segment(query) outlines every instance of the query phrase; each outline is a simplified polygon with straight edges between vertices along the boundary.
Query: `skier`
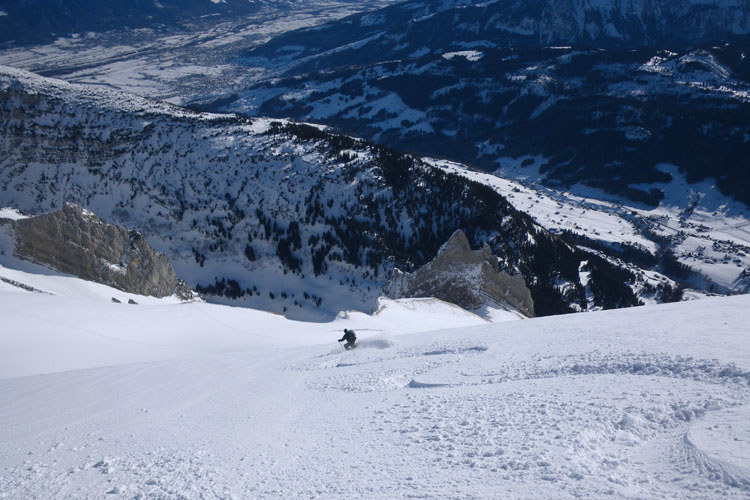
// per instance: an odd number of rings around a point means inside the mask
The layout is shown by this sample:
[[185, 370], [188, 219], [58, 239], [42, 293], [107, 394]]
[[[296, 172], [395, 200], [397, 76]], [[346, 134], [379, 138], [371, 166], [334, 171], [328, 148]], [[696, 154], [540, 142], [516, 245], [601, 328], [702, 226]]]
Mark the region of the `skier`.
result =
[[344, 329], [344, 336], [337, 342], [342, 342], [346, 339], [346, 344], [344, 346], [346, 350], [352, 349], [356, 347], [355, 345], [356, 337], [355, 332], [352, 330]]

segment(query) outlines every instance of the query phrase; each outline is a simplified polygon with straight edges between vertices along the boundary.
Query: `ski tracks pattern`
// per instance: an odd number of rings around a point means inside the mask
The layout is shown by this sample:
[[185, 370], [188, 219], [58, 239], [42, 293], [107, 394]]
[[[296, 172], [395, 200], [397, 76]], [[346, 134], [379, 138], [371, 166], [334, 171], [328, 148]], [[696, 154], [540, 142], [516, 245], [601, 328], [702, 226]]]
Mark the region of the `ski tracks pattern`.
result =
[[741, 451], [750, 439], [747, 418], [750, 401], [749, 372], [729, 363], [657, 353], [613, 349], [565, 354], [565, 349], [529, 354], [528, 346], [463, 340], [424, 341], [417, 337], [366, 340], [355, 351], [294, 349], [252, 353], [232, 353], [0, 381], [0, 418], [4, 448], [0, 453], [0, 498], [208, 499], [281, 498], [476, 498], [748, 498], [750, 479]]
[[555, 484], [554, 496], [586, 497], [601, 496], [663, 498], [746, 498], [750, 491], [750, 472], [708, 457], [689, 437], [692, 428], [726, 409], [745, 408], [738, 413], [746, 418], [750, 392], [750, 373], [730, 363], [664, 354], [621, 352], [551, 356], [535, 355], [525, 360], [475, 344], [458, 342], [406, 347], [392, 345], [380, 350], [364, 350], [296, 364], [293, 369], [314, 372], [308, 383], [309, 390], [382, 394], [389, 403], [371, 412], [367, 426], [401, 455], [416, 458], [420, 463], [409, 468], [422, 474], [422, 486], [441, 484], [439, 491], [451, 490], [446, 478], [466, 478], [460, 489], [470, 497], [489, 498], [503, 490], [516, 495], [523, 485]]

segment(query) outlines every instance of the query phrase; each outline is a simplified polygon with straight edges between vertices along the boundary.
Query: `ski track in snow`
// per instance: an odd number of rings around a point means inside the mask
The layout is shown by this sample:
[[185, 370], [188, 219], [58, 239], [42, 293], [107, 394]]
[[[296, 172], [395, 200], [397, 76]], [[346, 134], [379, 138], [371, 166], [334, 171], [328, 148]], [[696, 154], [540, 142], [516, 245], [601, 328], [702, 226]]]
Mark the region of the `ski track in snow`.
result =
[[383, 333], [360, 333], [360, 348], [349, 353], [334, 345], [262, 345], [240, 352], [191, 355], [176, 359], [84, 369], [0, 380], [0, 499], [92, 498], [225, 499], [263, 498], [748, 498], [750, 487], [747, 447], [750, 436], [750, 368], [747, 296], [393, 336]]

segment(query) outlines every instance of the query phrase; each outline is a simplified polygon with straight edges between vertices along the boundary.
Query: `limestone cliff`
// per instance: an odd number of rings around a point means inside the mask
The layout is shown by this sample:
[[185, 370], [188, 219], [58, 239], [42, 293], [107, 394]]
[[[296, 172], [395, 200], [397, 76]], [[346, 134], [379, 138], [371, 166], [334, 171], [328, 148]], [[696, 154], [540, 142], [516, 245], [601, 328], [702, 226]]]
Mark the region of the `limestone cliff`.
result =
[[400, 298], [435, 297], [454, 304], [471, 311], [481, 311], [484, 307], [502, 308], [515, 310], [528, 317], [534, 317], [534, 308], [531, 294], [521, 275], [511, 275], [499, 269], [497, 258], [491, 254], [490, 249], [486, 244], [481, 250], [472, 250], [469, 242], [463, 231], [457, 230], [441, 248], [434, 259], [413, 273], [405, 273], [395, 270], [390, 281], [385, 288], [386, 295], [392, 298]]
[[176, 293], [184, 299], [191, 298], [192, 292], [177, 276], [168, 257], [154, 250], [140, 233], [117, 226], [108, 224], [91, 212], [77, 205], [65, 204], [62, 210], [33, 217], [9, 221], [15, 234], [14, 256], [48, 266], [58, 271], [117, 288], [126, 292], [157, 297], [165, 297]]

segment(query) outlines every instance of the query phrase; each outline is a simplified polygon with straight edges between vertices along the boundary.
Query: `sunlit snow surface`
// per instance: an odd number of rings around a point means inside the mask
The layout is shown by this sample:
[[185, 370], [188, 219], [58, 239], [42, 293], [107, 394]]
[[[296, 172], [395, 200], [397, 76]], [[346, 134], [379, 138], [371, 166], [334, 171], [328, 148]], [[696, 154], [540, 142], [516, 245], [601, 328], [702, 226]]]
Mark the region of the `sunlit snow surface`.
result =
[[[332, 323], [301, 324], [268, 313], [196, 302], [148, 299], [28, 267], [24, 271], [0, 267], [0, 294], [0, 499], [252, 498], [747, 498], [750, 493], [750, 428], [750, 296], [741, 296], [493, 324], [439, 301], [382, 302], [379, 315], [343, 314]], [[360, 348], [346, 353], [336, 341], [346, 326], [358, 330]], [[138, 305], [110, 302], [134, 297]], [[10, 282], [33, 286], [31, 292]]]

